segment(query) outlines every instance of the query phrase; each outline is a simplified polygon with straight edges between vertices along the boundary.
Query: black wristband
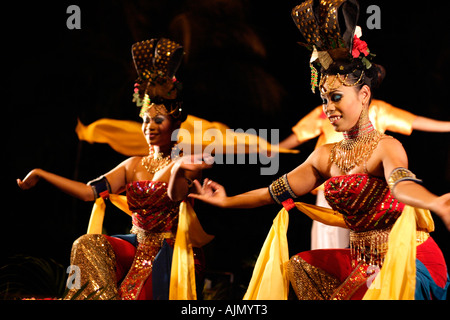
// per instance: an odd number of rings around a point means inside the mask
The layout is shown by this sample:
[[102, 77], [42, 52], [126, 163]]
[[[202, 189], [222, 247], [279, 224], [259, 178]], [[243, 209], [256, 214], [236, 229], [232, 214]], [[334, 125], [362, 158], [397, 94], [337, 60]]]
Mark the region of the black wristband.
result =
[[285, 202], [289, 199], [296, 198], [296, 196], [290, 187], [289, 182], [288, 184], [287, 174], [284, 174], [283, 176], [273, 182], [268, 188], [269, 188], [269, 192], [274, 201], [279, 204], [285, 206]]
[[89, 182], [86, 184], [90, 185], [93, 191], [95, 199], [101, 197], [104, 199], [108, 199], [111, 192], [110, 184], [109, 183], [105, 176], [102, 176]]

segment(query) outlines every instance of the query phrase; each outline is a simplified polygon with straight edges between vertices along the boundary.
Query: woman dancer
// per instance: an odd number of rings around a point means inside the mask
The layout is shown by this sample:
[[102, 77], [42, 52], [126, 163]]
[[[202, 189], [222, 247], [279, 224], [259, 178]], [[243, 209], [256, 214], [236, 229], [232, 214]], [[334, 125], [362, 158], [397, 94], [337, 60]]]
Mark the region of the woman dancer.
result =
[[[276, 219], [258, 260], [245, 298], [287, 299], [288, 277], [299, 299], [415, 299], [430, 298], [445, 299], [448, 283], [447, 269], [442, 253], [429, 234], [434, 227], [429, 211], [416, 209], [412, 207], [433, 210], [443, 221], [450, 231], [450, 194], [437, 196], [429, 192], [408, 168], [407, 156], [401, 144], [395, 138], [377, 132], [368, 118], [372, 89], [378, 85], [379, 68], [371, 62], [367, 45], [354, 35], [360, 6], [354, 1], [321, 0], [319, 4], [309, 0], [292, 9], [295, 22], [307, 41], [307, 46], [313, 51], [311, 62], [313, 90], [318, 85], [324, 102], [324, 111], [335, 130], [344, 133], [344, 139], [337, 143], [324, 145], [316, 149], [304, 163], [275, 181], [268, 187], [229, 197], [222, 186], [217, 183], [206, 179], [202, 187], [195, 181], [199, 193], [190, 196], [220, 207], [231, 208], [251, 208], [273, 203], [282, 204], [284, 208]], [[286, 265], [286, 210], [298, 208], [313, 218], [329, 224], [348, 227], [351, 231], [351, 249], [312, 250], [295, 255]], [[293, 203], [293, 198], [306, 194], [324, 182], [326, 198], [333, 210], [315, 208]], [[377, 282], [368, 288], [376, 274]], [[320, 67], [321, 76], [319, 85], [319, 76], [316, 67]]]
[[[415, 115], [407, 111], [395, 107], [390, 104], [380, 100], [372, 99], [369, 108], [369, 117], [376, 130], [382, 133], [389, 131], [406, 135], [410, 135], [413, 131], [440, 132], [450, 132], [450, 121], [442, 121]], [[280, 142], [279, 146], [283, 148], [294, 148], [311, 139], [318, 137], [316, 147], [329, 143], [339, 142], [343, 137], [342, 132], [336, 132], [324, 113], [322, 105], [315, 108], [303, 118], [292, 128], [293, 134]], [[349, 230], [344, 228], [328, 226], [314, 220], [311, 232], [311, 249], [338, 248], [346, 248], [349, 244]], [[323, 188], [323, 184], [311, 192], [317, 196], [316, 201], [316, 205], [330, 208], [324, 197]]]
[[[186, 118], [182, 105], [179, 86], [174, 76], [182, 59], [183, 51], [181, 46], [170, 40], [162, 38], [139, 42], [132, 46], [133, 59], [139, 76], [134, 95], [137, 105], [141, 107], [142, 131], [149, 146], [149, 156], [129, 158], [101, 177], [86, 184], [68, 179], [40, 169], [33, 169], [23, 180], [17, 179], [19, 187], [25, 190], [33, 187], [42, 178], [68, 194], [85, 201], [93, 201], [99, 198], [106, 199], [125, 190], [129, 209], [132, 213], [132, 235], [108, 236], [100, 234], [86, 234], [75, 241], [72, 248], [71, 265], [78, 266], [81, 272], [80, 285], [88, 284], [77, 299], [84, 299], [97, 291], [101, 299], [121, 299], [125, 300], [148, 299], [169, 299], [169, 284], [171, 271], [172, 248], [177, 246], [175, 238], [179, 221], [180, 204], [186, 197], [192, 184], [192, 180], [200, 177], [201, 169], [208, 167], [205, 163], [193, 166], [183, 157], [172, 138], [172, 134]], [[185, 294], [180, 296], [172, 291], [180, 290], [178, 282], [170, 284], [170, 297], [196, 299], [195, 284], [188, 281], [189, 288], [184, 288]], [[197, 245], [210, 241], [211, 237], [204, 233], [197, 221], [198, 233]], [[201, 251], [194, 248], [196, 268], [200, 266], [202, 261]], [[72, 288], [66, 298], [71, 299], [77, 292], [77, 288]]]

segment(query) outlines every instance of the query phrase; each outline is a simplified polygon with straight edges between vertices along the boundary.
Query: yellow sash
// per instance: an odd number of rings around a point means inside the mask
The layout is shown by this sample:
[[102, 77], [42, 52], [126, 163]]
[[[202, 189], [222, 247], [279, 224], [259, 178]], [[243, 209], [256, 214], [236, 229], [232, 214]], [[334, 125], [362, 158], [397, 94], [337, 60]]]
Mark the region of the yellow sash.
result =
[[180, 205], [180, 210], [178, 226], [174, 248], [172, 262], [169, 298], [171, 300], [193, 300], [197, 298], [196, 291], [194, 258], [193, 251], [193, 247], [201, 247], [213, 240], [214, 236], [207, 234], [203, 229], [190, 203], [183, 201]]
[[[389, 237], [389, 246], [385, 261], [381, 270], [376, 279], [366, 293], [363, 299], [391, 299], [396, 300], [405, 299], [410, 300], [414, 299], [415, 282], [416, 226], [429, 232], [434, 231], [434, 224], [430, 212], [426, 210], [405, 206], [403, 213], [394, 225]], [[265, 300], [280, 300], [287, 299], [289, 285], [284, 265], [289, 261], [286, 233], [288, 225], [288, 213], [283, 207], [276, 217], [261, 250], [254, 269], [250, 283], [244, 298], [246, 300], [260, 299]], [[345, 223], [342, 215], [329, 209], [297, 202], [295, 207], [313, 219], [329, 225], [345, 227]]]
[[388, 243], [388, 250], [382, 268], [364, 296], [363, 300], [414, 300], [416, 280], [416, 267], [415, 263], [416, 257], [416, 230], [417, 226], [421, 229], [430, 232], [434, 231], [434, 223], [429, 210], [420, 209], [409, 206], [405, 206], [404, 210], [394, 225], [390, 233]]
[[[169, 295], [169, 299], [174, 300], [191, 300], [196, 299], [195, 269], [193, 251], [193, 247], [201, 247], [211, 241], [215, 237], [206, 233], [203, 229], [190, 203], [183, 201], [180, 205], [178, 227], [174, 247], [171, 270], [171, 275]], [[87, 232], [89, 234], [95, 233], [101, 235], [106, 205], [104, 201], [101, 197], [95, 201], [91, 215]], [[126, 197], [121, 195], [110, 194], [109, 199], [113, 204], [131, 216], [132, 212], [128, 208]]]

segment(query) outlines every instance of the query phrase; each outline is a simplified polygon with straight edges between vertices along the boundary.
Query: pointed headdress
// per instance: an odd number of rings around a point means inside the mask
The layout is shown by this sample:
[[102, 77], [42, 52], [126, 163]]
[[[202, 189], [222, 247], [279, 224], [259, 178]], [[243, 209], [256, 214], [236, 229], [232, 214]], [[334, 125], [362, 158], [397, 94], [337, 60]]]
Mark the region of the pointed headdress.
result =
[[364, 72], [372, 67], [370, 60], [374, 55], [370, 53], [365, 42], [360, 40], [361, 34], [361, 30], [357, 25], [359, 14], [359, 3], [355, 0], [307, 0], [294, 8], [292, 11], [293, 20], [305, 39], [307, 43], [300, 43], [310, 50], [312, 53], [310, 61], [311, 73], [311, 86], [313, 93], [318, 85], [318, 69], [323, 73], [331, 74], [330, 73], [343, 75], [351, 73], [358, 69], [362, 71], [359, 77], [355, 82], [350, 83], [345, 80], [342, 84], [351, 86], [364, 82]]
[[164, 104], [167, 110], [173, 117], [178, 118], [181, 114], [182, 109], [181, 90], [181, 83], [176, 79], [175, 74], [181, 63], [184, 54], [183, 47], [174, 41], [164, 38], [140, 41], [132, 45], [132, 54], [134, 63], [138, 76], [135, 86], [134, 98], [133, 101], [141, 108], [141, 115], [150, 108], [152, 104]]

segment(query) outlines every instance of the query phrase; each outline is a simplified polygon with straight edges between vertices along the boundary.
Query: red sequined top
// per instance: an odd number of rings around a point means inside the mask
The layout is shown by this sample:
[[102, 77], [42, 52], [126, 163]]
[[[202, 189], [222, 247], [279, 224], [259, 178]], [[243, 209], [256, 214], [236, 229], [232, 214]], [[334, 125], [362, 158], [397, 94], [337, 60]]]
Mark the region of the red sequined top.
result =
[[354, 174], [332, 177], [325, 182], [324, 194], [327, 201], [333, 209], [343, 214], [345, 222], [351, 230], [358, 231], [364, 231], [387, 228], [393, 225], [402, 212], [405, 205], [394, 198], [385, 180], [366, 174]]
[[167, 193], [167, 183], [156, 181], [135, 181], [126, 185], [126, 193], [129, 209], [133, 212], [132, 221], [134, 225], [147, 231], [158, 232], [175, 232], [177, 227], [178, 221], [179, 206], [180, 202], [173, 202], [169, 197]]

